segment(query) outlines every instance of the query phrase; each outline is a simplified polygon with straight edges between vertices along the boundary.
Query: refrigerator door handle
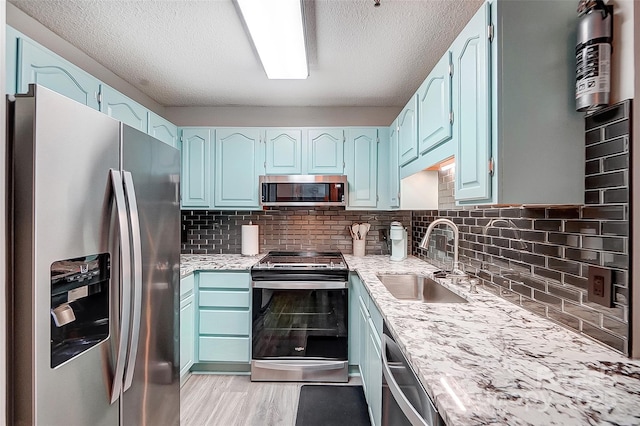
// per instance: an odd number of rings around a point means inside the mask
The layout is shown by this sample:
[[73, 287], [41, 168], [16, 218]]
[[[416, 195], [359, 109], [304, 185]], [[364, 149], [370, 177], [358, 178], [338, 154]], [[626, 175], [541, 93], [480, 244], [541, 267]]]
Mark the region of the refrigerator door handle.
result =
[[117, 221], [119, 233], [121, 261], [120, 260], [121, 284], [121, 298], [120, 302], [121, 314], [118, 346], [117, 347], [116, 362], [111, 389], [110, 400], [111, 405], [119, 399], [122, 387], [129, 335], [131, 306], [131, 252], [128, 221], [122, 178], [118, 170], [111, 169], [110, 174], [117, 215]]
[[126, 369], [123, 392], [128, 390], [131, 386], [133, 379], [135, 368], [140, 331], [140, 327], [142, 304], [142, 259], [141, 234], [139, 220], [139, 214], [132, 175], [130, 172], [123, 170], [124, 186], [129, 212], [129, 219], [131, 228], [133, 271], [134, 275], [133, 284], [133, 318], [131, 322], [131, 337], [126, 365]]

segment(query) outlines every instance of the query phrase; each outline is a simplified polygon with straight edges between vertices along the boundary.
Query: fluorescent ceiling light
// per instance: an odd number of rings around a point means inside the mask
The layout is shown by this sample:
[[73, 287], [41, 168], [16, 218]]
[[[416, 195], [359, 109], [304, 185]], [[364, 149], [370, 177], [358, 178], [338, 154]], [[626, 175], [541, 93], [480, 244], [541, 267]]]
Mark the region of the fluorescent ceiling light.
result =
[[308, 71], [303, 23], [302, 0], [236, 0], [247, 28], [250, 34], [265, 71], [269, 79], [307, 79]]

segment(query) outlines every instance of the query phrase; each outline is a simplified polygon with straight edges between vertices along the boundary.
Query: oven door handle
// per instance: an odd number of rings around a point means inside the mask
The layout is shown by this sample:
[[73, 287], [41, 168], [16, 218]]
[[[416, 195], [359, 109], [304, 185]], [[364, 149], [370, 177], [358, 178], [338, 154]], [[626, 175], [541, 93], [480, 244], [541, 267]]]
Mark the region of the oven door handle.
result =
[[282, 289], [289, 290], [293, 289], [308, 290], [323, 290], [344, 289], [348, 288], [348, 282], [338, 281], [252, 281], [252, 287], [262, 289]]
[[338, 370], [344, 368], [346, 361], [321, 361], [315, 360], [311, 363], [299, 362], [291, 361], [279, 363], [280, 362], [266, 361], [258, 361], [254, 360], [253, 362], [256, 367], [266, 369], [285, 370], [298, 371], [303, 370], [308, 372], [311, 371], [315, 371]]

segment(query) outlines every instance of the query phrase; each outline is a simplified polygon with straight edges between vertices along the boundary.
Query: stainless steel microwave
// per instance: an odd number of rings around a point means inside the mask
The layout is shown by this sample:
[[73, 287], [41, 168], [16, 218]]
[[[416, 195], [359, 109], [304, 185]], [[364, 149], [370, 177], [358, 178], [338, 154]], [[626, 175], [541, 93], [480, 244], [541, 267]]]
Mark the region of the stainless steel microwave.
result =
[[261, 200], [261, 206], [346, 206], [347, 177], [343, 175], [268, 175], [259, 177]]

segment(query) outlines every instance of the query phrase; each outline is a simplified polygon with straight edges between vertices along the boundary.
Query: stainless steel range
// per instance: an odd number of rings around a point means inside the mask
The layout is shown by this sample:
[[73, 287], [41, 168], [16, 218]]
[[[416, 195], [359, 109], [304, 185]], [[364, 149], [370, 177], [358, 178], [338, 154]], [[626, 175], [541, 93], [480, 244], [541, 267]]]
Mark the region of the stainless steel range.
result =
[[319, 381], [346, 382], [348, 378], [348, 267], [340, 252], [271, 252], [252, 268], [253, 307], [251, 379], [255, 381]]

